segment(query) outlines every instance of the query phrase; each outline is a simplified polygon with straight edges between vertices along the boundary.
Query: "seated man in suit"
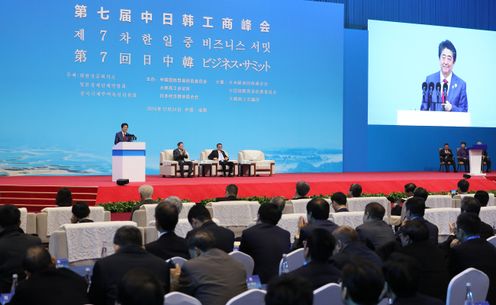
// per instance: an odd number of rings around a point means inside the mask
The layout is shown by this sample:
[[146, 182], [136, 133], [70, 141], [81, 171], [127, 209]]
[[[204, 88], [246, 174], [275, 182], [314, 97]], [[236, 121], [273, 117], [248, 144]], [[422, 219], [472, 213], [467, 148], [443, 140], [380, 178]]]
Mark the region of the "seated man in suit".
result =
[[345, 194], [341, 192], [337, 192], [331, 195], [331, 203], [333, 208], [336, 213], [343, 212], [347, 212], [349, 211], [347, 207], [347, 198]]
[[496, 275], [496, 248], [486, 240], [480, 237], [480, 220], [478, 216], [472, 213], [463, 213], [458, 216], [456, 224], [456, 237], [462, 243], [450, 249], [449, 258], [449, 268], [451, 276], [454, 276], [468, 268], [473, 267], [483, 272], [489, 277], [490, 281], [487, 297], [487, 301], [491, 304], [496, 304]]
[[313, 305], [314, 294], [311, 283], [307, 279], [286, 274], [272, 280], [267, 287], [267, 293], [265, 297], [265, 305]]
[[262, 283], [268, 283], [274, 277], [278, 275], [279, 269], [279, 263], [283, 255], [289, 252], [291, 244], [289, 232], [277, 226], [277, 224], [281, 218], [282, 212], [279, 207], [272, 203], [260, 204], [258, 212], [258, 220], [257, 224], [243, 231], [240, 244], [239, 251], [243, 252], [251, 256], [255, 263], [253, 274], [258, 274]]
[[229, 157], [225, 151], [223, 151], [223, 147], [222, 143], [218, 143], [216, 146], [216, 150], [212, 150], [212, 152], [208, 155], [208, 159], [211, 160], [218, 160], [222, 168], [223, 174], [225, 176], [228, 174], [225, 172], [229, 172], [229, 176], [234, 176], [234, 162], [230, 161], [229, 162]]
[[414, 192], [417, 186], [413, 183], [408, 183], [404, 185], [404, 188], [405, 198], [398, 199], [394, 204], [392, 208], [391, 209], [391, 215], [400, 216], [401, 214], [404, 203], [409, 198], [414, 196]]
[[21, 214], [18, 208], [13, 205], [2, 205], [0, 208], [0, 293], [5, 293], [10, 292], [12, 281], [12, 275], [17, 274], [20, 281], [26, 277], [22, 267], [22, 260], [26, 253], [26, 250], [32, 246], [41, 245], [41, 240], [37, 237], [25, 234], [20, 227], [21, 219]]
[[[139, 210], [142, 205], [147, 204], [152, 204], [157, 203], [152, 199], [154, 188], [153, 190], [153, 186], [146, 184], [142, 184], [138, 189], [139, 194], [140, 198], [140, 202], [133, 207], [132, 212], [133, 213], [137, 210]], [[131, 214], [131, 218], [132, 220], [132, 216]]]
[[233, 297], [243, 292], [247, 289], [245, 267], [240, 263], [223, 251], [215, 247], [214, 237], [209, 231], [199, 230], [193, 233], [188, 240], [188, 246], [192, 259], [186, 262], [173, 273], [173, 284], [175, 284], [177, 278], [177, 290], [192, 296], [198, 299], [202, 305], [214, 305], [225, 304]]
[[64, 188], [59, 189], [56, 195], [56, 205], [60, 207], [67, 206], [71, 206], [73, 202], [72, 196], [72, 192], [67, 188], [64, 187]]
[[97, 261], [94, 266], [89, 292], [90, 303], [97, 305], [114, 305], [117, 295], [117, 286], [120, 281], [128, 271], [138, 268], [147, 270], [153, 273], [160, 281], [165, 292], [169, 292], [170, 282], [170, 274], [168, 265], [165, 261], [145, 251], [142, 247], [142, 236], [140, 231], [137, 227], [129, 226], [123, 226], [116, 231], [113, 242], [114, 244], [115, 254], [108, 256]]
[[342, 275], [342, 296], [343, 304], [348, 305], [367, 305], [378, 304], [382, 297], [385, 286], [385, 281], [381, 269], [367, 261], [359, 260], [348, 264], [343, 268]]
[[486, 170], [487, 172], [491, 172], [491, 161], [488, 155], [487, 150], [483, 150], [482, 155], [482, 160], [483, 164], [485, 161], [486, 165]]
[[214, 239], [214, 247], [222, 250], [228, 253], [232, 252], [234, 247], [234, 241], [235, 237], [233, 232], [226, 228], [219, 226], [214, 222], [213, 222], [210, 214], [207, 208], [203, 205], [197, 204], [190, 209], [188, 213], [188, 220], [191, 225], [193, 229], [187, 233], [186, 240], [193, 236], [196, 231], [200, 230], [204, 230], [209, 232], [213, 235]]
[[460, 145], [460, 146], [457, 150], [457, 158], [458, 162], [461, 162], [464, 166], [464, 170], [465, 172], [469, 172], [469, 153], [465, 142], [461, 142]]
[[296, 184], [296, 192], [293, 198], [294, 199], [304, 199], [308, 198], [307, 196], [310, 190], [310, 186], [307, 182], [303, 181], [298, 181]]
[[[55, 269], [54, 260], [43, 246], [34, 246], [28, 249], [23, 261], [23, 266], [25, 271], [28, 275], [27, 279], [19, 284], [9, 305], [30, 305], [34, 304], [41, 305], [64, 305], [71, 304], [78, 305], [89, 304], [87, 293], [87, 283], [82, 277], [70, 270], [65, 268]], [[53, 290], [56, 286], [56, 291]]]
[[[387, 283], [389, 297], [393, 300], [393, 305], [443, 305], [444, 303], [439, 299], [424, 295], [420, 293], [419, 287], [422, 283], [422, 265], [412, 257], [400, 254], [393, 254], [389, 260], [385, 264], [383, 268], [384, 276]], [[446, 293], [446, 288], [443, 292]]]
[[189, 254], [186, 241], [185, 239], [180, 237], [175, 234], [175, 228], [178, 222], [178, 217], [179, 213], [177, 207], [173, 205], [162, 202], [155, 207], [155, 215], [156, 227], [159, 235], [159, 239], [146, 245], [145, 246], [146, 251], [164, 260], [166, 260], [178, 256], [189, 260]]
[[[430, 110], [428, 103], [424, 100], [421, 106], [421, 110], [429, 110], [453, 112], [468, 112], [468, 105], [466, 89], [466, 83], [460, 78], [453, 73], [453, 69], [456, 62], [457, 56], [456, 49], [451, 41], [445, 40], [439, 44], [438, 52], [440, 68], [440, 71], [427, 76], [426, 81], [427, 84], [432, 83], [436, 84], [439, 83], [441, 87], [440, 97], [439, 95], [440, 108], [437, 104], [431, 105]], [[443, 88], [446, 87], [446, 94]], [[433, 95], [433, 99], [438, 99]]]
[[332, 233], [336, 241], [336, 246], [334, 250], [334, 254], [331, 261], [340, 270], [347, 264], [355, 260], [365, 260], [370, 262], [380, 268], [382, 267], [382, 260], [376, 253], [359, 240], [357, 232], [352, 228], [348, 226], [341, 226]]
[[474, 198], [477, 199], [480, 204], [481, 207], [486, 207], [488, 204], [489, 200], [489, 196], [488, 192], [487, 192], [483, 190], [479, 190], [475, 193]]
[[401, 241], [402, 247], [396, 250], [398, 252], [416, 259], [420, 264], [418, 271], [420, 270], [418, 287], [417, 291], [424, 294], [445, 301], [447, 288], [450, 278], [446, 257], [443, 251], [429, 241], [429, 232], [426, 225], [419, 221], [413, 220], [411, 221], [406, 221], [399, 230], [398, 235]]
[[429, 239], [434, 245], [438, 245], [438, 240], [439, 230], [437, 226], [428, 221], [424, 219], [425, 209], [425, 199], [418, 197], [412, 197], [406, 201], [405, 208], [405, 220], [417, 220], [425, 224], [429, 231]]
[[453, 156], [453, 154], [450, 148], [448, 143], [446, 143], [443, 148], [439, 151], [440, 160], [443, 162], [444, 162], [446, 172], [450, 172], [449, 167], [452, 166], [454, 172], [457, 172], [456, 165], [455, 167], [455, 162]]
[[385, 208], [377, 202], [372, 202], [366, 205], [363, 218], [363, 224], [357, 227], [356, 230], [361, 241], [374, 250], [379, 248], [390, 242], [392, 242], [396, 239], [392, 229], [390, 225], [386, 224], [383, 219], [385, 214]]
[[173, 159], [178, 162], [179, 166], [179, 171], [182, 177], [184, 178], [184, 165], [188, 166], [188, 177], [192, 177], [193, 175], [193, 162], [188, 160], [189, 156], [187, 152], [184, 147], [184, 143], [183, 142], [179, 142], [177, 143], [177, 147], [173, 152]]
[[158, 278], [154, 274], [149, 271], [141, 269], [135, 269], [126, 273], [125, 275], [119, 283], [118, 288], [117, 300], [116, 304], [123, 305], [163, 305], [165, 292]]
[[332, 221], [328, 220], [330, 214], [330, 210], [329, 203], [325, 199], [316, 197], [312, 199], [306, 205], [308, 224], [303, 217], [300, 217], [298, 224], [298, 229], [299, 231], [295, 240], [293, 247], [295, 249], [303, 247], [303, 242], [310, 236], [312, 231], [316, 228], [322, 228], [327, 230], [332, 233], [338, 226]]
[[307, 264], [291, 272], [290, 275], [292, 275], [305, 278], [311, 282], [314, 290], [328, 283], [338, 283], [340, 279], [341, 273], [337, 268], [330, 263], [330, 259], [334, 250], [336, 243], [335, 239], [330, 232], [324, 229], [318, 228], [313, 230], [311, 234], [305, 242], [304, 253]]
[[233, 184], [230, 184], [226, 186], [225, 191], [225, 197], [219, 197], [214, 200], [216, 201], [232, 201], [237, 200], [238, 189], [237, 185]]
[[89, 219], [90, 210], [87, 202], [76, 202], [72, 207], [71, 211], [72, 211], [71, 223], [84, 223], [93, 222], [93, 220]]
[[133, 135], [128, 133], [128, 124], [126, 123], [122, 123], [121, 126], [121, 131], [117, 132], [115, 136], [114, 143], [114, 145], [120, 142], [131, 142], [137, 138]]
[[351, 184], [349, 191], [350, 198], [351, 197], [361, 197], [362, 195], [362, 186], [359, 184], [358, 184], [354, 183], [356, 184]]

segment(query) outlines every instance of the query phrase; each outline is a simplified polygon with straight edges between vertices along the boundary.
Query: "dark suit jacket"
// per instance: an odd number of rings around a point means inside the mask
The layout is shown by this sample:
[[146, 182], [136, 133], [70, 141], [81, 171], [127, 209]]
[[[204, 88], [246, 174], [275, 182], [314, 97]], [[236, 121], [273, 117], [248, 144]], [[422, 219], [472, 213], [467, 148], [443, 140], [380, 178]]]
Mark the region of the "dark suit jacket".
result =
[[[215, 243], [214, 247], [223, 250], [227, 253], [232, 252], [234, 247], [234, 237], [235, 239], [234, 233], [230, 230], [226, 228], [219, 226], [213, 221], [208, 221], [202, 225], [199, 229], [203, 230], [206, 230], [212, 233], [215, 239]], [[190, 239], [189, 238], [192, 234], [198, 230], [198, 229], [193, 229], [187, 233], [186, 239]]]
[[339, 226], [335, 224], [335, 223], [329, 220], [315, 220], [312, 224], [308, 224], [300, 230], [300, 236], [293, 248], [299, 248], [303, 247], [303, 241], [307, 239], [311, 234], [315, 228], [321, 228], [326, 230], [330, 232], [331, 233]]
[[[218, 150], [214, 150], [208, 155], [208, 159], [210, 160], [219, 159], [219, 157]], [[228, 158], [229, 161], [229, 156], [224, 152], [226, 151], [221, 150], [223, 155]], [[223, 159], [221, 160], [219, 161], [221, 161], [225, 160]]]
[[399, 249], [397, 251], [414, 258], [420, 263], [421, 269], [418, 292], [445, 301], [447, 288], [450, 280], [450, 275], [448, 269], [448, 261], [444, 252], [428, 240], [424, 241], [418, 242]]
[[233, 195], [226, 197], [219, 197], [215, 199], [216, 202], [225, 201], [234, 201], [239, 199], [235, 196], [231, 196]]
[[454, 276], [468, 268], [471, 267], [475, 268], [485, 273], [490, 279], [490, 283], [487, 298], [490, 304], [496, 304], [496, 247], [495, 247], [485, 240], [481, 238], [470, 240], [463, 242], [459, 245], [451, 249], [449, 257], [449, 268], [451, 276]]
[[305, 278], [311, 282], [314, 290], [320, 287], [329, 283], [338, 283], [341, 277], [341, 271], [334, 266], [330, 263], [315, 262], [312, 261], [306, 265], [299, 268], [289, 273], [295, 276]]
[[445, 304], [441, 300], [427, 296], [417, 293], [415, 296], [411, 297], [404, 297], [396, 298], [393, 304], [394, 305], [441, 305]]
[[12, 274], [17, 273], [21, 281], [25, 276], [22, 265], [23, 258], [25, 255], [27, 249], [32, 246], [41, 245], [41, 240], [37, 237], [32, 236], [25, 234], [17, 225], [12, 227], [0, 228], [0, 292], [10, 292], [12, 279]]
[[426, 220], [422, 217], [419, 217], [414, 219], [422, 222], [427, 226], [429, 233], [429, 240], [435, 245], [439, 244], [438, 243], [438, 239], [439, 231], [437, 226]]
[[120, 142], [130, 142], [132, 141], [130, 137], [126, 133], [126, 139], [124, 139], [124, 137], [122, 133], [122, 131], [120, 131], [116, 133], [114, 141], [114, 145]]
[[490, 237], [494, 236], [494, 230], [490, 225], [486, 223], [481, 221], [480, 232], [480, 234], [481, 238], [486, 239], [490, 238]]
[[335, 213], [345, 212], [349, 212], [348, 208], [344, 207], [346, 208], [341, 208], [334, 212], [337, 212]]
[[442, 148], [439, 152], [440, 158], [444, 161], [449, 162], [447, 161], [453, 162], [453, 159], [454, 157], [451, 149], [448, 149], [448, 153], [447, 154], [444, 148]]
[[184, 155], [183, 156], [178, 148], [173, 151], [173, 159], [176, 161], [183, 161], [183, 160], [188, 158], [189, 157], [187, 153]]
[[391, 227], [382, 220], [376, 220], [367, 222], [357, 227], [356, 230], [360, 239], [366, 244], [370, 243], [374, 249], [378, 249], [384, 245], [395, 240], [395, 236], [393, 232]]
[[364, 260], [369, 262], [375, 265], [381, 269], [383, 264], [381, 258], [372, 250], [360, 241], [356, 241], [349, 244], [337, 254], [330, 259], [334, 266], [341, 270], [347, 263], [352, 262], [356, 260]]
[[213, 248], [199, 256], [184, 263], [181, 269], [181, 274], [179, 280], [179, 291], [190, 295], [198, 299], [204, 305], [217, 305], [224, 304], [231, 298], [246, 290], [246, 272], [244, 266], [239, 262], [230, 257], [228, 254], [221, 250]]
[[93, 271], [92, 280], [89, 292], [90, 302], [95, 305], [114, 305], [117, 294], [117, 285], [124, 275], [131, 269], [140, 268], [150, 271], [157, 276], [162, 283], [166, 293], [169, 291], [170, 283], [170, 274], [168, 265], [165, 261], [147, 252], [139, 246], [128, 246], [121, 249], [116, 253], [107, 257], [103, 258], [95, 263]]
[[164, 260], [166, 260], [176, 256], [182, 257], [188, 260], [190, 257], [186, 240], [178, 236], [173, 232], [168, 232], [163, 234], [159, 239], [146, 245], [145, 246], [146, 251]]
[[274, 277], [278, 275], [279, 269], [279, 263], [283, 254], [288, 253], [291, 245], [289, 232], [277, 226], [264, 223], [259, 223], [243, 231], [239, 250], [251, 256], [255, 260], [254, 274], [258, 274], [262, 283], [267, 283]]
[[[449, 85], [448, 95], [446, 101], [452, 104], [452, 112], [468, 112], [468, 104], [466, 90], [466, 84], [463, 80], [453, 73]], [[442, 85], [442, 80], [440, 77], [440, 73], [439, 71], [427, 76], [426, 81], [428, 83], [433, 82], [435, 85], [438, 81]], [[436, 111], [443, 111], [441, 104], [435, 106], [435, 108], [430, 108]], [[427, 103], [422, 103], [421, 110], [428, 110]], [[435, 91], [432, 97], [434, 102], [437, 102], [436, 92]], [[439, 102], [442, 103], [441, 96], [439, 97]], [[442, 86], [441, 90], [442, 93]]]
[[79, 223], [90, 223], [95, 222], [91, 219], [87, 218], [82, 218], [84, 219], [80, 219], [76, 222]]
[[20, 283], [13, 298], [9, 304], [12, 305], [62, 305], [79, 305], [88, 304], [89, 300], [87, 294], [87, 283], [82, 277], [68, 269], [64, 268], [57, 269], [53, 268], [44, 272], [32, 275], [29, 279]]

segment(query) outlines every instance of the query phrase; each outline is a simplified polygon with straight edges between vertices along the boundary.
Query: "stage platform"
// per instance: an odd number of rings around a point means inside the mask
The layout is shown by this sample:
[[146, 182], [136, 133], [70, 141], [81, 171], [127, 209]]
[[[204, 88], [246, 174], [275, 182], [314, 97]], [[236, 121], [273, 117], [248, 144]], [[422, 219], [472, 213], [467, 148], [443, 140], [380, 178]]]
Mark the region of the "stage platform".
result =
[[[157, 175], [148, 175], [146, 183], [154, 186], [154, 198], [163, 198], [174, 195], [197, 202], [204, 199], [219, 197], [223, 196], [226, 185], [233, 183], [239, 186], [239, 197], [256, 196], [283, 196], [287, 198], [293, 197], [295, 190], [295, 182], [302, 180], [307, 181], [311, 186], [310, 195], [323, 194], [329, 194], [338, 191], [347, 192], [351, 183], [358, 183], [362, 185], [364, 193], [380, 193], [401, 192], [405, 183], [412, 182], [425, 188], [430, 192], [448, 191], [456, 188], [457, 181], [463, 178], [461, 173], [425, 172], [377, 172], [375, 173], [316, 173], [276, 174], [272, 176], [248, 177], [206, 177], [184, 178], [163, 178]], [[111, 181], [111, 176], [6, 176], [0, 178], [0, 203], [9, 203], [27, 207], [32, 211], [37, 211], [44, 207], [56, 205], [54, 199], [57, 190], [61, 187], [69, 187], [73, 192], [74, 199], [87, 201], [91, 204], [95, 204], [116, 201], [139, 200], [138, 187], [143, 183], [131, 183], [125, 186], [118, 186]], [[470, 190], [496, 190], [496, 183], [494, 176], [470, 178]]]

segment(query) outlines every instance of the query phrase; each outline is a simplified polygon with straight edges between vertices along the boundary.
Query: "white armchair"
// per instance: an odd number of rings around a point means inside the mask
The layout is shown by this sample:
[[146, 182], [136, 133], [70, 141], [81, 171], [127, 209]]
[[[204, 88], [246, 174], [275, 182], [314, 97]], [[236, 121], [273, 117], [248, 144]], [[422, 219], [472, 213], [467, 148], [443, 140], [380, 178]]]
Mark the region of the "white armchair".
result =
[[[199, 163], [202, 164], [212, 164], [212, 176], [219, 176], [223, 175], [222, 168], [223, 167], [219, 164], [218, 160], [209, 160], [208, 157], [212, 151], [212, 149], [204, 149], [200, 154]], [[236, 176], [238, 173], [238, 161], [236, 160], [230, 160], [232, 159], [228, 160], [234, 163], [234, 175]]]
[[[173, 157], [173, 149], [167, 149], [160, 152], [160, 167], [159, 165], [160, 173], [161, 177], [180, 177], [179, 166], [178, 161], [175, 161]], [[193, 175], [198, 176], [198, 161], [193, 161]], [[184, 165], [185, 170], [188, 170], [188, 165]]]
[[241, 150], [238, 154], [238, 162], [241, 164], [251, 164], [255, 170], [250, 174], [255, 175], [268, 174], [269, 176], [273, 174], [275, 170], [275, 161], [271, 160], [266, 160], [263, 152], [259, 150]]

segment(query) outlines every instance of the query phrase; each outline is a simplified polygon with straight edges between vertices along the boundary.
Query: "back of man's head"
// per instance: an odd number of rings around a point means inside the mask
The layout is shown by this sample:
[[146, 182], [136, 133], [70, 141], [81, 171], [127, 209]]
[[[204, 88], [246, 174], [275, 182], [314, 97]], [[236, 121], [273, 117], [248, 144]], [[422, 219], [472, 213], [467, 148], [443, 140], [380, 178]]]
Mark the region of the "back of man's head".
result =
[[270, 201], [270, 203], [276, 205], [279, 209], [282, 213], [283, 212], [285, 207], [286, 201], [286, 199], [284, 197], [280, 196], [275, 196], [277, 197], [273, 197]]
[[315, 228], [311, 233], [307, 239], [306, 244], [308, 248], [311, 260], [318, 262], [327, 262], [332, 255], [336, 244], [336, 240], [329, 231], [321, 228]]
[[290, 275], [282, 275], [284, 276], [277, 277], [270, 281], [267, 288], [267, 293], [265, 297], [265, 305], [313, 305], [313, 289], [311, 283], [307, 280], [303, 278]]
[[345, 194], [341, 192], [337, 192], [331, 195], [331, 201], [341, 206], [345, 206], [347, 202], [347, 198]]
[[114, 236], [113, 243], [118, 246], [122, 248], [122, 247], [131, 246], [141, 246], [142, 244], [142, 236], [140, 231], [137, 227], [131, 226], [121, 226], [116, 232]]
[[56, 202], [57, 206], [71, 206], [73, 201], [72, 196], [72, 192], [67, 188], [60, 188], [56, 195]]
[[20, 224], [20, 211], [17, 207], [13, 205], [8, 204], [6, 205], [0, 206], [0, 227], [4, 227], [2, 228], [13, 226], [19, 226]]
[[73, 205], [71, 210], [73, 215], [78, 219], [83, 219], [88, 217], [90, 213], [90, 210], [88, 204], [85, 202], [77, 202]]
[[358, 240], [358, 235], [356, 231], [356, 230], [349, 226], [340, 226], [332, 232], [332, 234], [336, 240], [336, 241], [340, 241], [343, 245], [347, 245], [350, 243]]
[[384, 288], [385, 283], [383, 274], [379, 268], [367, 261], [362, 260], [358, 260], [344, 266], [342, 270], [342, 288], [345, 293], [343, 293], [345, 301], [351, 299], [355, 304], [366, 305], [374, 305], [379, 303], [379, 300]]
[[423, 198], [414, 196], [406, 201], [405, 205], [407, 212], [409, 212], [412, 217], [423, 217], [425, 213], [425, 201]]
[[297, 196], [302, 197], [306, 197], [310, 190], [310, 187], [308, 183], [304, 181], [298, 181], [296, 184], [296, 192]]
[[265, 204], [261, 204], [258, 210], [259, 220], [263, 223], [274, 225], [278, 225], [277, 224], [281, 218], [282, 214], [282, 212], [279, 207], [274, 204], [270, 203], [263, 203]]
[[177, 207], [178, 213], [181, 213], [183, 206], [182, 202], [180, 198], [176, 196], [170, 196], [161, 201], [161, 203], [166, 203], [164, 204], [173, 205]]
[[427, 227], [425, 223], [417, 220], [408, 220], [403, 224], [399, 230], [399, 233], [404, 235], [408, 237], [414, 243], [428, 240], [429, 238], [429, 232]]
[[117, 300], [120, 305], [160, 305], [164, 304], [164, 297], [165, 293], [163, 285], [160, 281], [154, 274], [147, 270], [141, 269], [132, 269], [125, 274], [118, 284], [117, 295]]
[[413, 193], [415, 191], [416, 187], [417, 186], [413, 183], [408, 183], [404, 185], [404, 192], [408, 194], [409, 193]]
[[427, 190], [426, 189], [421, 187], [417, 187], [414, 191], [414, 197], [419, 197], [425, 199], [423, 200], [427, 200], [429, 194]]
[[153, 192], [154, 190], [152, 186], [147, 184], [144, 184], [140, 186], [138, 190], [141, 198], [143, 200], [152, 198]]
[[197, 231], [193, 233], [191, 237], [187, 239], [188, 247], [191, 250], [195, 250], [193, 249], [198, 248], [201, 252], [205, 252], [213, 248], [215, 244], [215, 239], [211, 232], [204, 230], [197, 230]]
[[461, 201], [461, 211], [462, 213], [466, 212], [468, 213], [472, 213], [476, 215], [479, 215], [481, 207], [480, 203], [479, 202], [476, 198], [468, 196], [465, 196]]
[[489, 196], [488, 192], [481, 190], [480, 190], [475, 193], [474, 198], [476, 198], [479, 202], [482, 208], [488, 205], [489, 197]]
[[467, 236], [471, 236], [480, 234], [480, 229], [481, 221], [479, 217], [475, 214], [471, 213], [461, 213], [457, 218], [456, 224], [457, 228], [458, 229], [463, 231]]
[[233, 184], [230, 184], [226, 186], [226, 195], [228, 196], [232, 196], [237, 197], [238, 192], [238, 188], [237, 185]]
[[362, 186], [359, 184], [352, 184], [350, 187], [349, 191], [352, 196], [355, 197], [360, 197], [362, 193]]
[[155, 211], [155, 217], [157, 229], [160, 231], [174, 232], [176, 226], [178, 222], [178, 217], [179, 213], [177, 207], [174, 205], [161, 202], [156, 206]]
[[42, 272], [47, 270], [53, 266], [51, 257], [48, 251], [44, 247], [40, 246], [34, 246], [27, 249], [26, 254], [23, 260], [23, 269], [30, 273], [34, 274]]
[[469, 184], [468, 180], [464, 179], [462, 179], [458, 181], [457, 186], [460, 191], [460, 192], [464, 193], [468, 192], [469, 186]]
[[200, 204], [195, 204], [188, 212], [188, 219], [189, 223], [192, 223], [194, 218], [195, 219], [201, 222], [205, 222], [211, 220], [211, 216], [209, 211], [208, 210], [205, 206]]
[[329, 218], [330, 210], [329, 204], [325, 199], [316, 197], [312, 199], [308, 202], [306, 208], [308, 216], [309, 214], [313, 219], [320, 220], [325, 220]]
[[414, 296], [417, 292], [419, 284], [421, 267], [417, 261], [412, 257], [397, 253], [393, 253], [383, 267], [384, 277], [390, 288], [397, 297], [406, 298]]
[[372, 202], [368, 204], [367, 204], [365, 208], [365, 215], [368, 215], [369, 218], [375, 220], [383, 220], [385, 213], [385, 209], [382, 205], [377, 202]]

